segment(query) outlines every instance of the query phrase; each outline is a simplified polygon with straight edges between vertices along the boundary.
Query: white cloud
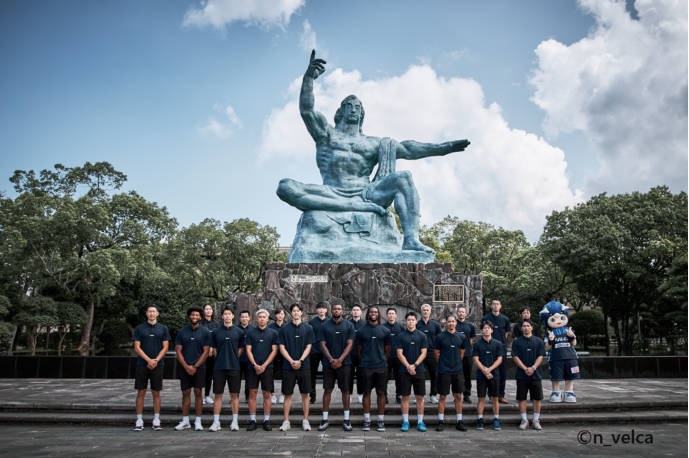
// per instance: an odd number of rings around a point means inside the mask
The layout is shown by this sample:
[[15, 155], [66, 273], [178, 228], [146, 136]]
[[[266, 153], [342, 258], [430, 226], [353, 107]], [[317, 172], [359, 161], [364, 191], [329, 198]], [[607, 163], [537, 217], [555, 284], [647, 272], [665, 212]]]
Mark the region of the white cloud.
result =
[[[309, 21], [305, 20], [302, 25], [303, 30], [301, 35], [300, 42], [302, 49], [308, 52], [315, 49], [319, 49], [319, 46], [317, 44], [316, 34], [313, 30]], [[321, 49], [318, 54], [322, 54]]]
[[220, 29], [234, 22], [244, 22], [250, 24], [257, 24], [264, 27], [269, 27], [273, 26], [284, 27], [289, 23], [292, 14], [303, 5], [305, 0], [206, 0], [197, 8], [191, 8], [186, 12], [183, 25], [200, 27], [209, 26]]
[[199, 130], [202, 134], [223, 139], [229, 138], [234, 132], [236, 128], [243, 128], [243, 123], [236, 113], [233, 107], [229, 105], [223, 109], [220, 105], [214, 105], [213, 110], [222, 118], [219, 120], [214, 116], [209, 117], [208, 121], [203, 126], [199, 127]]
[[586, 37], [568, 46], [553, 40], [544, 41], [537, 47], [538, 67], [531, 81], [536, 90], [532, 100], [546, 112], [545, 129], [551, 135], [578, 130], [588, 136], [600, 159], [601, 169], [587, 181], [589, 193], [612, 192], [644, 191], [653, 185], [666, 184], [675, 190], [686, 189], [687, 183], [687, 2], [683, 0], [638, 0], [634, 3], [640, 19], [634, 21], [625, 10], [625, 2], [610, 0], [580, 0], [581, 6], [596, 18], [596, 25]]
[[[570, 189], [565, 173], [566, 165], [563, 152], [535, 135], [508, 127], [497, 104], [486, 105], [481, 87], [473, 80], [457, 78], [442, 78], [428, 65], [411, 66], [403, 75], [377, 80], [364, 80], [357, 71], [346, 72], [341, 69], [330, 69], [315, 83], [316, 108], [331, 120], [341, 100], [349, 94], [357, 94], [364, 104], [366, 112], [363, 129], [367, 135], [432, 142], [468, 138], [472, 143], [466, 151], [447, 156], [414, 161], [398, 161], [398, 170], [411, 170], [421, 199], [422, 224], [433, 224], [448, 214], [475, 221], [482, 221], [512, 229], [524, 229], [531, 240], [536, 240], [542, 230], [545, 218], [551, 211], [581, 201], [581, 193]], [[290, 100], [282, 107], [275, 109], [265, 122], [261, 150], [261, 160], [303, 162], [305, 167], [315, 167], [315, 147], [299, 116], [298, 97], [301, 79], [296, 79], [290, 87]], [[300, 181], [305, 177], [292, 176]]]

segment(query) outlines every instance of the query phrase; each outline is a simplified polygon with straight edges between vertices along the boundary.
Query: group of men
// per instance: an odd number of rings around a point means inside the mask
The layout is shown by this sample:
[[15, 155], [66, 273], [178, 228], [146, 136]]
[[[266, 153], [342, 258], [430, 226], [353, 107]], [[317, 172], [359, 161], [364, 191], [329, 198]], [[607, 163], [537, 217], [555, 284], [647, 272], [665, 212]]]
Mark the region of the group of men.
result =
[[[471, 366], [476, 365], [477, 429], [484, 429], [483, 415], [487, 393], [494, 413], [493, 429], [500, 430], [499, 405], [505, 402], [505, 341], [510, 332], [510, 320], [500, 312], [502, 306], [499, 300], [492, 300], [490, 313], [483, 318], [478, 338], [464, 306], [457, 307], [457, 315], [447, 316], [444, 331], [439, 322], [431, 318], [431, 306], [423, 303], [420, 317], [412, 310], [405, 315], [403, 327], [397, 320], [397, 309], [389, 307], [384, 321], [377, 306], [369, 306], [363, 319], [361, 305], [353, 305], [350, 319], [345, 319], [342, 305], [322, 302], [316, 305], [317, 315], [307, 323], [303, 321], [303, 306], [297, 303], [290, 305], [291, 321], [285, 322], [284, 311], [278, 311], [270, 324], [268, 310], [258, 309], [253, 325], [248, 311], [240, 312], [239, 324], [235, 325], [233, 307], [223, 307], [221, 323], [215, 323], [212, 306], [190, 307], [187, 312], [189, 323], [176, 334], [175, 347], [182, 398], [182, 418], [175, 430], [191, 429], [189, 414], [192, 388], [195, 396], [195, 430], [203, 430], [201, 419], [203, 403], [213, 402], [213, 421], [208, 431], [219, 431], [223, 392], [227, 384], [232, 414], [231, 431], [239, 430], [239, 394], [243, 377], [249, 412], [248, 431], [257, 430], [257, 395], [260, 384], [263, 396], [263, 430], [271, 431], [271, 408], [276, 401], [274, 381], [278, 375], [282, 378], [281, 391], [284, 418], [279, 430], [288, 431], [291, 427], [290, 414], [295, 386], [299, 388], [303, 416], [301, 424], [303, 430], [310, 431], [309, 405], [316, 401], [316, 373], [320, 364], [323, 368], [323, 409], [318, 431], [329, 428], [329, 410], [336, 381], [342, 397], [344, 431], [351, 431], [350, 397], [354, 392], [354, 380], [363, 410], [362, 431], [372, 429], [371, 392], [376, 391], [377, 416], [374, 429], [385, 432], [385, 410], [388, 380], [394, 378], [395, 396], [401, 408], [403, 432], [410, 429], [409, 406], [413, 389], [417, 415], [416, 430], [427, 431], [424, 416], [426, 380], [430, 379], [430, 401], [438, 406], [437, 431], [445, 430], [445, 400], [451, 391], [455, 406], [457, 430], [467, 431], [462, 416], [463, 402], [471, 402]], [[171, 339], [167, 327], [157, 322], [158, 308], [150, 305], [146, 312], [147, 321], [136, 328], [133, 337], [137, 361], [135, 384], [137, 392], [135, 430], [143, 430], [143, 404], [148, 382], [153, 396], [153, 430], [160, 429], [160, 392], [163, 378], [162, 363]], [[534, 405], [533, 428], [540, 430], [539, 414], [543, 395], [538, 367], [545, 356], [544, 342], [534, 333], [534, 326], [523, 311], [519, 334], [511, 348], [516, 367], [517, 393], [522, 420], [520, 430], [530, 426], [526, 414], [526, 394], [530, 395]], [[215, 398], [208, 396], [211, 385]]]

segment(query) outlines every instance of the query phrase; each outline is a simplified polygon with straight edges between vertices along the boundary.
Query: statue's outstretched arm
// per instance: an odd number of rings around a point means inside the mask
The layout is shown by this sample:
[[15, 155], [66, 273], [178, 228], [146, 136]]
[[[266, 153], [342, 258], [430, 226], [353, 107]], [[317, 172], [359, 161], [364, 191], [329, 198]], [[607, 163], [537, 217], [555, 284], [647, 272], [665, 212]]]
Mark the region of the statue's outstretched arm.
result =
[[467, 140], [455, 140], [436, 144], [432, 143], [423, 143], [412, 140], [402, 141], [397, 148], [397, 158], [404, 159], [418, 159], [433, 156], [441, 156], [456, 152], [462, 151], [471, 143]]
[[314, 110], [315, 100], [313, 92], [313, 81], [325, 71], [325, 60], [315, 57], [315, 50], [313, 50], [310, 57], [310, 62], [304, 75], [301, 88], [299, 105], [302, 118], [307, 128], [313, 139], [317, 142], [327, 135], [327, 130], [328, 126], [326, 117]]

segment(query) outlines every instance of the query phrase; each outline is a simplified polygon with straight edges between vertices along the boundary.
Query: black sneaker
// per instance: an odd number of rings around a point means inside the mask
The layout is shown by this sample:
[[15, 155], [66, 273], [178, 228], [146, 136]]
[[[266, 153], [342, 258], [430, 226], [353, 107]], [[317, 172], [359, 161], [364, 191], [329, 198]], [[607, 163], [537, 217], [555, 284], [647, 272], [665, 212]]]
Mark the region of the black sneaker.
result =
[[456, 424], [456, 429], [460, 431], [466, 431], [467, 429], [461, 420], [458, 420]]
[[384, 432], [385, 430], [385, 428], [384, 421], [380, 420], [378, 420], [377, 424], [376, 431], [380, 432]]
[[478, 430], [484, 430], [484, 421], [481, 417], [480, 419], [477, 419], [475, 428]]
[[344, 431], [352, 431], [352, 426], [350, 422], [350, 420], [344, 420], [342, 426]]
[[444, 431], [445, 427], [445, 423], [443, 421], [439, 421], [436, 427], [436, 431], [440, 431], [438, 432]]
[[264, 431], [272, 431], [272, 427], [269, 421], [268, 420], [264, 420], [262, 424], [262, 427]]
[[257, 429], [257, 425], [256, 421], [252, 420], [250, 420], [247, 429], [247, 431], [254, 431]]
[[362, 431], [370, 431], [370, 421], [363, 421], [362, 424]]
[[320, 423], [319, 427], [318, 425], [318, 431], [325, 431], [329, 426], [329, 424], [328, 420], [322, 420]]

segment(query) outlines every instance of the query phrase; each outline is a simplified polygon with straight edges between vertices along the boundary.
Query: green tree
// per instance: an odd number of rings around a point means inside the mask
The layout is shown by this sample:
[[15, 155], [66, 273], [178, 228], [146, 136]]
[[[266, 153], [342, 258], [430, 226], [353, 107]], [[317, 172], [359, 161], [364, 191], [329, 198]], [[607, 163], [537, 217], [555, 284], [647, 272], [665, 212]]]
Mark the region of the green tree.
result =
[[540, 243], [544, 253], [550, 261], [557, 265], [576, 283], [579, 290], [591, 295], [600, 306], [606, 319], [610, 321], [619, 345], [618, 353], [631, 354], [639, 330], [638, 321], [641, 314], [657, 315], [662, 301], [668, 301], [675, 310], [680, 310], [683, 302], [675, 296], [663, 297], [662, 286], [670, 278], [672, 262], [679, 256], [687, 256], [687, 193], [671, 194], [667, 187], [657, 187], [644, 194], [638, 192], [611, 196], [601, 194], [573, 208], [555, 212], [549, 216]]
[[35, 355], [37, 347], [39, 331], [43, 328], [49, 328], [57, 323], [57, 316], [56, 318], [57, 307], [55, 301], [49, 297], [38, 295], [30, 297], [23, 301], [21, 310], [15, 317], [15, 323], [20, 326], [23, 326], [26, 331], [28, 340], [28, 345], [31, 350], [31, 355]]

